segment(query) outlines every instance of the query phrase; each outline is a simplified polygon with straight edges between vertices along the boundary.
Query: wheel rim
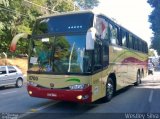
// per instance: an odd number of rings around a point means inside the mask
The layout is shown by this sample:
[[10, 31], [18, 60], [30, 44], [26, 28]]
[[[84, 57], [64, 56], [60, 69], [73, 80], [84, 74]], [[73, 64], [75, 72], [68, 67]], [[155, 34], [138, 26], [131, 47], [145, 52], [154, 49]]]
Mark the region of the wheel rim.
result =
[[114, 88], [112, 82], [109, 82], [107, 85], [107, 94], [108, 98], [111, 98], [113, 94], [114, 90]]
[[20, 88], [22, 85], [22, 80], [18, 80], [18, 81], [17, 83]]

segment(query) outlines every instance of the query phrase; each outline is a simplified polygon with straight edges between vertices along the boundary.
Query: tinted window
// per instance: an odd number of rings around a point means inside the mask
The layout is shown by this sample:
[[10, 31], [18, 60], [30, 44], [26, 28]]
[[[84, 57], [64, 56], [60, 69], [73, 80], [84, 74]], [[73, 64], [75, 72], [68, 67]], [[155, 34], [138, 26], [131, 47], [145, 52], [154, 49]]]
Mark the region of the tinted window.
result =
[[0, 67], [0, 75], [6, 74], [6, 67]]
[[133, 50], [133, 45], [132, 36], [133, 35], [129, 34], [129, 48], [132, 48]]
[[94, 71], [98, 70], [102, 68], [102, 57], [100, 56], [102, 56], [101, 52], [102, 54], [101, 48], [101, 46], [102, 48], [101, 43], [97, 42], [95, 42], [95, 46], [94, 55]]
[[15, 68], [14, 67], [10, 67], [9, 65], [8, 70], [9, 73], [13, 73], [17, 72]]
[[77, 14], [72, 14], [56, 16], [48, 17], [49, 18], [38, 19], [36, 23], [33, 31], [33, 35], [44, 34], [60, 33], [73, 32], [73, 33], [78, 32], [87, 32], [88, 29], [93, 26], [93, 21], [94, 15], [91, 13], [81, 13]]
[[134, 40], [135, 48], [135, 50], [138, 50], [138, 41], [136, 37]]
[[145, 45], [145, 53], [148, 53], [148, 47], [146, 42]]
[[110, 24], [109, 26], [110, 28], [110, 40], [111, 44], [118, 44], [118, 30], [116, 26], [115, 28], [115, 26]]
[[135, 38], [136, 37], [132, 36], [132, 47], [135, 51], [136, 49]]
[[139, 40], [139, 51], [142, 51], [142, 42], [143, 41]]
[[146, 43], [142, 42], [142, 52], [145, 52], [145, 44]]
[[106, 42], [103, 46], [103, 65], [104, 67], [108, 65], [109, 59], [109, 54], [108, 56], [109, 52], [109, 51], [107, 43]]
[[122, 39], [122, 46], [125, 46], [126, 48], [127, 44], [127, 38], [126, 33], [127, 32], [123, 31], [121, 33], [122, 37], [121, 35]]

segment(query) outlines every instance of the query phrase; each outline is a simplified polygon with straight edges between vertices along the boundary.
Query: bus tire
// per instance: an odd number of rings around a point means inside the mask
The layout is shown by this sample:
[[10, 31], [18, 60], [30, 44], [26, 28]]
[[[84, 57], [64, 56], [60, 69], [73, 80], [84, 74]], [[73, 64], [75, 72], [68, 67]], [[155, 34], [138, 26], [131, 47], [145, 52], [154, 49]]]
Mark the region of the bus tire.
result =
[[137, 73], [135, 86], [138, 86], [141, 82], [141, 75], [139, 71]]
[[104, 103], [105, 102], [109, 102], [112, 98], [114, 94], [115, 90], [115, 88], [113, 80], [111, 77], [109, 77], [106, 84], [106, 96], [102, 99]]

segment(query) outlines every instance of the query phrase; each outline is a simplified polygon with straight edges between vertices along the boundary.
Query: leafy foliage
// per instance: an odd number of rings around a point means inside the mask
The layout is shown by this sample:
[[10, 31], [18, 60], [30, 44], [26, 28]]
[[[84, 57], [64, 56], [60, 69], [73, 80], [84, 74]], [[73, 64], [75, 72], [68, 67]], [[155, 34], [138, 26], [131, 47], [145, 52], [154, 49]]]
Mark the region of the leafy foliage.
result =
[[9, 6], [9, 1], [7, 0], [0, 0], [0, 4], [5, 6]]
[[151, 28], [153, 31], [154, 37], [152, 38], [151, 47], [151, 48], [155, 48], [153, 49], [157, 50], [158, 54], [160, 54], [160, 47], [159, 49], [160, 43], [160, 22], [159, 18], [160, 14], [160, 1], [158, 0], [148, 0], [148, 2], [151, 6], [152, 7], [154, 8], [150, 16], [149, 15], [149, 20], [151, 23]]
[[81, 8], [86, 9], [93, 9], [94, 7], [98, 6], [99, 2], [99, 0], [75, 0]]
[[149, 57], [155, 56], [154, 52], [155, 51], [150, 49], [148, 55], [149, 53]]
[[[11, 41], [16, 34], [24, 32], [30, 34], [31, 34], [33, 26], [37, 17], [48, 14], [53, 14], [57, 12], [60, 12], [73, 11], [75, 6], [74, 4], [75, 0], [0, 0], [0, 46], [0, 53], [4, 52], [9, 53], [9, 48]], [[98, 0], [76, 0], [80, 6], [86, 9], [91, 8], [98, 5]], [[26, 54], [28, 49], [28, 43], [24, 40], [20, 40], [17, 47], [16, 54]]]
[[[73, 10], [73, 2], [70, 0], [29, 0], [31, 1], [25, 0], [1, 0], [0, 3], [0, 17], [1, 15], [0, 24], [0, 53], [4, 52], [4, 51], [9, 53], [9, 46], [11, 42], [11, 41], [15, 35], [22, 32], [27, 32], [25, 33], [31, 34], [32, 28], [35, 21], [37, 17], [42, 15], [54, 13], [48, 9], [50, 8], [54, 8], [54, 10], [56, 10], [60, 12], [65, 11], [69, 11]], [[17, 47], [16, 54], [27, 53], [28, 48], [27, 43], [25, 40], [22, 40], [18, 42]], [[52, 4], [48, 4], [51, 2], [52, 2]]]

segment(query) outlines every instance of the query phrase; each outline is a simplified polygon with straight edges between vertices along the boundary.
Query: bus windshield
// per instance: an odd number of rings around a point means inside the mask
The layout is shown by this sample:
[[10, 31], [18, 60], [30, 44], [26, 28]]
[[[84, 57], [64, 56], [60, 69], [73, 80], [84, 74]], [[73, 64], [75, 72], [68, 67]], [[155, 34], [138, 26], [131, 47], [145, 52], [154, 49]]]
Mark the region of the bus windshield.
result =
[[63, 74], [72, 73], [90, 73], [91, 71], [91, 51], [87, 51], [85, 48], [86, 44], [86, 35], [72, 35], [70, 36], [57, 36], [44, 38], [34, 39], [32, 38], [30, 41], [30, 49], [29, 66], [29, 70], [27, 71], [42, 72], [59, 73]]

